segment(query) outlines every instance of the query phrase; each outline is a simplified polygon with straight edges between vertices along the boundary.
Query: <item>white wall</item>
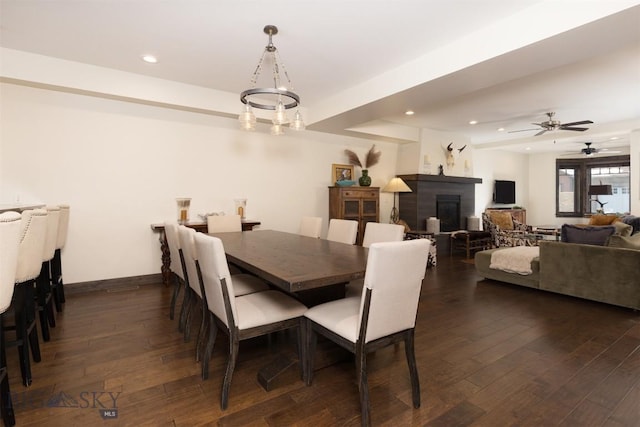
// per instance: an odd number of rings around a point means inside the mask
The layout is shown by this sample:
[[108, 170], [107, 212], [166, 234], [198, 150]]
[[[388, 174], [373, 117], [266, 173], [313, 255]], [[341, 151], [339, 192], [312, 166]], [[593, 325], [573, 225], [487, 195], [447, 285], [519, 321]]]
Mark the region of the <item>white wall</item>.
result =
[[507, 207], [513, 205], [496, 205], [493, 201], [493, 189], [495, 180], [511, 180], [516, 182], [516, 205], [523, 207], [527, 210], [527, 222], [531, 223], [529, 212], [530, 205], [529, 182], [529, 165], [528, 156], [524, 154], [520, 154], [497, 150], [481, 149], [475, 149], [473, 152], [473, 176], [483, 180], [482, 184], [476, 184], [475, 203], [475, 213], [478, 217], [486, 208], [496, 206]]
[[[397, 174], [406, 174], [425, 173], [425, 158], [428, 158], [430, 165], [430, 174], [438, 174], [439, 170], [439, 165], [443, 165], [444, 169], [444, 174], [450, 176], [472, 176], [473, 173], [472, 150], [468, 137], [454, 133], [438, 131], [429, 129], [421, 129], [420, 136], [420, 144], [404, 144], [400, 146], [398, 157]], [[455, 161], [453, 167], [449, 168], [447, 164], [447, 146], [451, 143]], [[469, 166], [469, 170], [465, 170], [465, 165]], [[457, 151], [462, 148], [463, 152]]]
[[[71, 205], [70, 231], [63, 257], [66, 283], [70, 283], [160, 273], [159, 237], [151, 231], [150, 224], [176, 218], [176, 197], [192, 197], [191, 214], [215, 211], [234, 211], [234, 198], [247, 197], [247, 217], [261, 221], [265, 228], [296, 232], [302, 215], [322, 216], [326, 233], [328, 210], [328, 190], [332, 163], [346, 163], [345, 148], [351, 148], [363, 157], [374, 141], [305, 131], [301, 133], [290, 132], [280, 137], [271, 137], [266, 126], [260, 124], [258, 132], [248, 133], [238, 130], [236, 120], [165, 108], [9, 84], [1, 84], [0, 179], [0, 203], [22, 202], [67, 203]], [[380, 163], [371, 168], [372, 186], [383, 186], [396, 172], [397, 144], [375, 141], [376, 148], [382, 151]], [[381, 220], [388, 218], [392, 203], [391, 194], [381, 193]]]

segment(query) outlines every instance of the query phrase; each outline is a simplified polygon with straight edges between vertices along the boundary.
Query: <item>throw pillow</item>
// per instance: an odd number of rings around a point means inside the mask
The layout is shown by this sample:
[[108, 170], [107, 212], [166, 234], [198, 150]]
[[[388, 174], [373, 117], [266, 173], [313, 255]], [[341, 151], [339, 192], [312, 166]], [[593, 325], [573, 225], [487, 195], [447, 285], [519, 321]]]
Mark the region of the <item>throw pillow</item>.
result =
[[513, 220], [512, 216], [510, 212], [506, 212], [492, 211], [490, 214], [491, 221], [503, 230], [514, 230], [513, 224]]
[[612, 247], [624, 248], [631, 249], [640, 250], [640, 233], [634, 234], [636, 235], [626, 237], [624, 236], [620, 236], [614, 235], [610, 237], [607, 246]]
[[597, 215], [592, 215], [589, 221], [589, 225], [609, 225], [613, 223], [618, 217], [615, 215], [611, 215], [595, 214]]
[[614, 235], [622, 236], [627, 237], [632, 235], [633, 230], [633, 226], [632, 226], [621, 221], [614, 221], [611, 225], [615, 226], [615, 231]]
[[574, 243], [595, 245], [604, 246], [610, 236], [614, 234], [615, 230], [615, 227], [611, 225], [605, 226], [578, 226], [570, 224], [563, 224], [561, 231], [561, 242]]

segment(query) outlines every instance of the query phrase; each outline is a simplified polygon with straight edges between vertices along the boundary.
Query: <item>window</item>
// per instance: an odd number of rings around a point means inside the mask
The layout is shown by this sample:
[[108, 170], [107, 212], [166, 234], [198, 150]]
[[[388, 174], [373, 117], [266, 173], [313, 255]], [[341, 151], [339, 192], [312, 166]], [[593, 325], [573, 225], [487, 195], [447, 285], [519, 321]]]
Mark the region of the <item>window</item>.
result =
[[[630, 212], [630, 155], [608, 157], [576, 159], [556, 159], [557, 176], [556, 203], [556, 217], [580, 217], [597, 212], [601, 210], [605, 212]], [[589, 189], [591, 185], [611, 186], [611, 195], [589, 195]]]

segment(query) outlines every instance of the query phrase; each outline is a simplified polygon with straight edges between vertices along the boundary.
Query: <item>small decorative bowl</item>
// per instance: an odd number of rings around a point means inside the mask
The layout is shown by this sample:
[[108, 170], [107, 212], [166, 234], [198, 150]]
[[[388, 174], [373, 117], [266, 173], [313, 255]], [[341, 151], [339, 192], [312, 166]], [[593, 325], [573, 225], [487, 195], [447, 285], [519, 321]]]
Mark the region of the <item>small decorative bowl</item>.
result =
[[343, 180], [339, 181], [336, 181], [336, 186], [345, 187], [347, 187], [355, 185], [356, 182], [352, 180]]

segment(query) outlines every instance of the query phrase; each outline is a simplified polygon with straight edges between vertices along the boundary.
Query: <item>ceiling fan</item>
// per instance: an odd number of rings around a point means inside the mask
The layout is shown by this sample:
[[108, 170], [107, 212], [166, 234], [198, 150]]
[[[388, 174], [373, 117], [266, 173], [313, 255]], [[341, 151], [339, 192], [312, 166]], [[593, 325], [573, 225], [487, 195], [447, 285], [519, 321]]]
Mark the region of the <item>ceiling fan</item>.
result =
[[[584, 131], [589, 128], [583, 127], [575, 127], [581, 125], [590, 124], [594, 123], [590, 120], [586, 120], [574, 122], [566, 123], [562, 123], [558, 120], [554, 119], [555, 112], [549, 112], [545, 114], [547, 115], [549, 120], [538, 123], [531, 123], [541, 127], [542, 129], [537, 133], [533, 136], [538, 136], [543, 134], [548, 131], [560, 130], [579, 131]], [[511, 131], [509, 133], [526, 131], [537, 130], [539, 128], [534, 128], [532, 129], [526, 129]]]
[[597, 154], [601, 154], [606, 156], [622, 152], [620, 150], [605, 148], [596, 148], [592, 146], [593, 142], [585, 142], [584, 144], [585, 146], [579, 151], [567, 152], [563, 154], [563, 156], [574, 157], [581, 155], [588, 156], [592, 156]]
[[585, 143], [586, 147], [584, 148], [582, 148], [581, 153], [586, 154], [584, 155], [590, 156], [598, 152], [598, 149], [591, 147], [592, 142], [587, 142]]

